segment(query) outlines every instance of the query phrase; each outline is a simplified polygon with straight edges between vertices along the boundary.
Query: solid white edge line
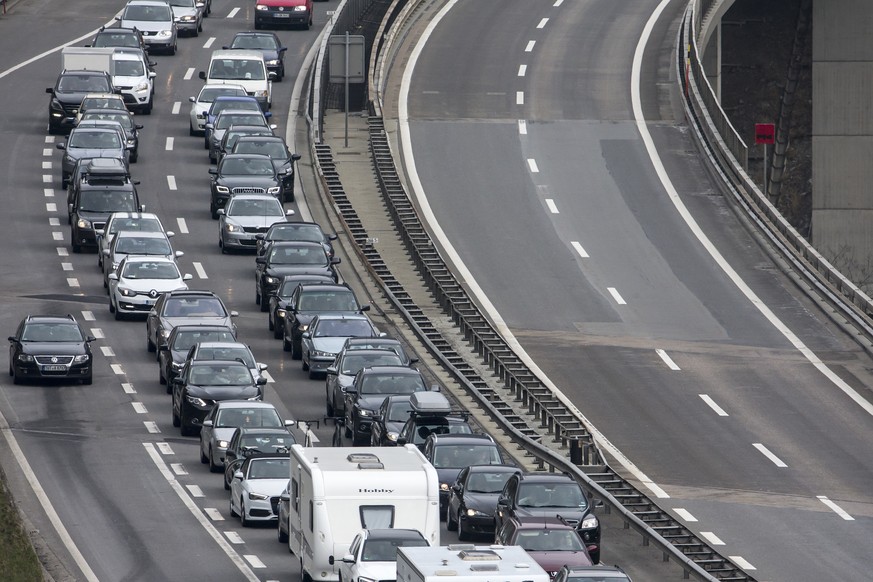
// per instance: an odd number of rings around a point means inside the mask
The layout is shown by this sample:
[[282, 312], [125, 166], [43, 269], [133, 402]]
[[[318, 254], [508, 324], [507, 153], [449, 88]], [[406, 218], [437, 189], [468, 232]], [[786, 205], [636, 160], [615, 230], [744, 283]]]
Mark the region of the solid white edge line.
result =
[[706, 394], [700, 394], [699, 397], [719, 416], [726, 417], [730, 415], [718, 405], [711, 397]]
[[825, 496], [816, 496], [820, 501], [843, 519], [847, 521], [852, 521], [856, 519], [840, 507], [834, 502]]
[[670, 370], [677, 371], [682, 370], [663, 349], [656, 349], [656, 352], [661, 359], [667, 365]]
[[778, 467], [781, 468], [786, 468], [788, 465], [777, 456], [769, 450], [766, 446], [761, 443], [753, 443], [754, 448], [755, 448]]
[[699, 226], [681, 199], [665, 169], [643, 116], [640, 92], [640, 76], [645, 45], [658, 18], [671, 0], [662, 0], [646, 24], [634, 55], [631, 78], [632, 86], [632, 107], [636, 125], [654, 168], [670, 200], [691, 231], [715, 262], [748, 300], [817, 370], [848, 396], [868, 414], [873, 416], [873, 404], [865, 399], [819, 359], [817, 355], [810, 349], [791, 331], [751, 289], [720, 253]]
[[[439, 242], [446, 254], [447, 259], [455, 268], [461, 279], [466, 281], [468, 289], [488, 316], [503, 339], [515, 353], [538, 378], [573, 414], [584, 421], [598, 445], [616, 459], [648, 489], [658, 498], [669, 498], [668, 494], [656, 484], [622, 453], [597, 429], [568, 397], [554, 384], [525, 351], [462, 260], [437, 221], [415, 168], [415, 162], [411, 144], [408, 110], [408, 99], [412, 76], [418, 58], [433, 30], [459, 0], [450, 0], [430, 22], [414, 47], [403, 75], [398, 106], [398, 117], [404, 160], [413, 194], [419, 203], [424, 220], [431, 228], [434, 236]], [[532, 50], [534, 41], [530, 41], [529, 46]]]
[[159, 454], [151, 443], [142, 443], [147, 452], [161, 473], [194, 517], [225, 553], [244, 576], [251, 582], [260, 582], [258, 578], [245, 562], [207, 518], [177, 480], [170, 470], [166, 466]]

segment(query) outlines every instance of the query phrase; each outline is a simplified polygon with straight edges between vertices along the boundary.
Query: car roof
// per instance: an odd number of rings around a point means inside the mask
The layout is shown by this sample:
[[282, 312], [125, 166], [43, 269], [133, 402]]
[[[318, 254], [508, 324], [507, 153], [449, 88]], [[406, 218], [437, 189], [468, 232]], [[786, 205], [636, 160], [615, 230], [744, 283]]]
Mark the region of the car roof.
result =
[[291, 435], [292, 437], [294, 436], [284, 428], [243, 427], [237, 427], [237, 430], [243, 434], [241, 435], [260, 434], [270, 434]]
[[228, 366], [232, 365], [237, 366], [242, 366], [247, 368], [244, 363], [238, 360], [213, 360], [197, 360], [193, 361], [190, 365], [195, 367], [211, 365], [214, 365], [218, 364]]
[[227, 331], [232, 333], [232, 329], [228, 326], [220, 325], [212, 323], [206, 324], [198, 324], [194, 323], [190, 324], [183, 324], [174, 326], [170, 334], [179, 333], [186, 331]]
[[24, 319], [29, 322], [58, 323], [73, 323], [78, 324], [73, 315], [65, 315], [67, 316], [51, 315], [29, 315]]
[[616, 566], [599, 565], [585, 566], [576, 566], [568, 564], [564, 566], [569, 575], [573, 576], [586, 575], [590, 575], [599, 578], [628, 578], [628, 575], [620, 568]]
[[519, 467], [507, 464], [499, 464], [489, 465], [473, 465], [469, 466], [469, 472], [495, 472], [516, 473], [522, 471]]
[[300, 293], [311, 291], [315, 292], [316, 291], [345, 290], [354, 293], [346, 283], [326, 283], [304, 283], [300, 284], [301, 289]]
[[121, 230], [116, 233], [116, 238], [154, 238], [167, 239], [169, 238], [164, 232], [150, 231], [139, 231]]
[[575, 527], [566, 522], [558, 516], [537, 516], [534, 518], [522, 518], [524, 519], [512, 518], [516, 523], [516, 528], [520, 530], [534, 530], [557, 529], [571, 530], [575, 531]]
[[128, 0], [125, 6], [133, 5], [137, 5], [166, 6], [170, 5], [164, 0]]
[[[273, 135], [251, 135], [249, 136], [244, 136], [240, 137], [238, 142], [244, 140], [248, 142], [268, 142], [272, 141], [279, 142], [287, 146], [286, 142], [281, 136]], [[255, 126], [260, 128], [263, 126]], [[311, 224], [316, 224], [314, 223], [308, 223]]]
[[[421, 372], [417, 369], [399, 365], [380, 365], [363, 368], [360, 374], [365, 375], [385, 373], [389, 373], [393, 375], [399, 375], [422, 376]], [[357, 349], [354, 353], [360, 353]], [[379, 350], [383, 352], [388, 350]]]
[[165, 292], [165, 296], [180, 297], [184, 297], [188, 296], [195, 297], [213, 297], [219, 299], [218, 295], [211, 291], [205, 290], [187, 290], [182, 289]]
[[272, 165], [272, 159], [265, 154], [255, 153], [229, 153], [222, 158], [222, 162], [228, 159], [264, 159], [269, 160]]
[[263, 53], [259, 51], [240, 49], [221, 49], [217, 50], [214, 50], [212, 54], [211, 60], [224, 59], [248, 59], [263, 60]]
[[[263, 117], [263, 112], [252, 109], [224, 109], [217, 114], [217, 118], [225, 115], [259, 115]], [[238, 100], [243, 100], [243, 96], [217, 96], [213, 103], [226, 97]], [[246, 100], [254, 100], [254, 97], [246, 97]]]
[[[221, 408], [248, 408], [275, 409], [274, 405], [268, 402], [243, 400], [222, 400], [220, 401], [216, 401], [215, 405]], [[280, 432], [288, 432], [281, 429]]]
[[115, 99], [123, 101], [123, 97], [120, 95], [112, 93], [87, 93], [82, 99], [95, 99], [99, 98], [104, 99]]
[[493, 439], [490, 435], [480, 434], [451, 434], [441, 435], [431, 434], [428, 439], [434, 439], [434, 446], [442, 444], [448, 445], [450, 444], [475, 445], [490, 445], [497, 446]]
[[[352, 355], [364, 357], [369, 356], [392, 355], [399, 357], [394, 351], [385, 349], [367, 349], [363, 350], [358, 350], [344, 351], [339, 354], [343, 357], [353, 354]], [[381, 367], [393, 367], [391, 366], [378, 366]]]
[[[238, 84], [228, 83], [207, 83], [202, 86], [200, 90], [201, 92], [205, 89], [230, 88], [234, 88], [239, 89], [244, 91], [245, 90], [243, 86]], [[222, 97], [233, 97], [233, 95], [224, 95], [216, 97], [216, 99]]]
[[264, 126], [260, 125], [240, 124], [231, 124], [227, 129], [226, 136], [233, 132], [244, 131], [256, 131], [260, 132], [265, 131], [271, 131], [269, 127]]
[[232, 342], [226, 341], [207, 341], [205, 342], [199, 342], [195, 345], [201, 348], [221, 348], [238, 347], [242, 347], [250, 350], [250, 347], [245, 343], [236, 341]]
[[237, 200], [274, 200], [278, 201], [275, 196], [267, 194], [236, 194], [231, 197], [230, 201]]
[[315, 316], [319, 321], [332, 320], [361, 320], [370, 321], [368, 317], [362, 314], [342, 314], [327, 313], [321, 314]]
[[[324, 250], [322, 243], [314, 241], [272, 241], [271, 248], [298, 247], [306, 247], [304, 246], [317, 247]], [[261, 154], [249, 154], [252, 155], [266, 157]], [[250, 155], [248, 154], [230, 154], [233, 155]]]
[[[107, 220], [107, 222], [115, 218], [124, 218], [139, 219], [143, 220], [148, 219], [155, 219], [159, 220], [158, 216], [154, 213], [125, 212], [113, 212]], [[107, 158], [110, 159], [117, 159], [115, 158]], [[96, 160], [101, 158], [95, 158]]]
[[526, 482], [543, 483], [566, 483], [568, 482], [578, 484], [578, 482], [571, 476], [565, 473], [540, 473], [524, 472], [519, 475], [520, 479]]
[[132, 114], [127, 110], [118, 109], [110, 108], [88, 108], [82, 115], [97, 114], [105, 114], [122, 115], [126, 115], [132, 118]]
[[153, 263], [162, 262], [170, 264], [176, 264], [175, 260], [166, 256], [146, 255], [126, 255], [123, 260], [127, 263], [146, 262]]

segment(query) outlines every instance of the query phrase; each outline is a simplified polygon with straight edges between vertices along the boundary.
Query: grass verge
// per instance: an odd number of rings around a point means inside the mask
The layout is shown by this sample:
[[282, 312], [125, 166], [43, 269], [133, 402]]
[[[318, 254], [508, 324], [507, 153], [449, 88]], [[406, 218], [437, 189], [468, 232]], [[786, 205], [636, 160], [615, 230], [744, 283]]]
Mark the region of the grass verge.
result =
[[35, 551], [25, 530], [6, 484], [5, 474], [0, 468], [0, 570], [3, 582], [42, 582], [43, 578], [42, 570]]

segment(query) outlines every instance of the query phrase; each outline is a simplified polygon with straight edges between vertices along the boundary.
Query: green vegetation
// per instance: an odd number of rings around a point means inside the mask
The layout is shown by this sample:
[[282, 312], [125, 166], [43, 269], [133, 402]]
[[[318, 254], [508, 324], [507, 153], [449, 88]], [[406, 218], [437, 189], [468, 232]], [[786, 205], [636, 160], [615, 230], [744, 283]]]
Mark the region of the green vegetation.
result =
[[6, 486], [5, 477], [0, 470], [0, 570], [4, 582], [41, 582], [43, 577], [39, 561], [32, 545], [22, 525], [19, 515]]

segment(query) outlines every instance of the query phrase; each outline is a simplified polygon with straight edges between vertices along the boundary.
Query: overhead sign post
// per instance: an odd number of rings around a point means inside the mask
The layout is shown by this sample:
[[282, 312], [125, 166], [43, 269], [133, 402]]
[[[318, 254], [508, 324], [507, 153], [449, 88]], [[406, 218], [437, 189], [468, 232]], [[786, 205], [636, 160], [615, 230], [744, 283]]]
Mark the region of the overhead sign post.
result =
[[328, 42], [329, 58], [329, 82], [334, 83], [344, 82], [345, 86], [345, 147], [348, 147], [348, 122], [349, 100], [349, 84], [354, 83], [365, 83], [365, 37], [361, 35], [351, 35], [347, 32], [343, 35], [331, 35]]
[[764, 154], [763, 158], [764, 162], [763, 174], [764, 194], [768, 195], [768, 163], [767, 146], [775, 144], [775, 124], [769, 123], [757, 123], [755, 126], [755, 143], [763, 145], [763, 150]]

